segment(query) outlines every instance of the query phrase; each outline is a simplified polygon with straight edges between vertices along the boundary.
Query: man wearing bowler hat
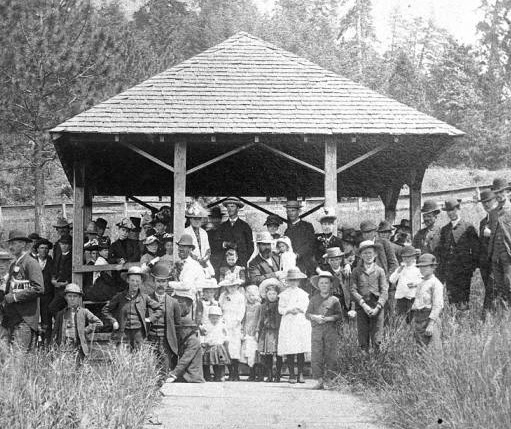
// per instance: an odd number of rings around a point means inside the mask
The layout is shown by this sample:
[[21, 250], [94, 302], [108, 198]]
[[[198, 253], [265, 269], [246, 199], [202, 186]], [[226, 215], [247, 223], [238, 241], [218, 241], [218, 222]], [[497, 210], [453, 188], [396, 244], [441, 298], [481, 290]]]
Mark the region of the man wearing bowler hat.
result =
[[4, 316], [1, 324], [5, 329], [2, 335], [5, 341], [23, 351], [29, 351], [35, 344], [39, 321], [39, 297], [44, 291], [44, 282], [41, 268], [38, 262], [26, 251], [27, 243], [32, 242], [22, 232], [14, 230], [10, 232], [8, 241], [10, 254], [14, 257], [14, 261], [10, 264], [5, 285], [0, 291], [0, 299], [4, 304]]
[[421, 209], [422, 216], [425, 227], [417, 232], [413, 238], [412, 246], [415, 248], [420, 250], [422, 255], [423, 254], [429, 253], [435, 255], [440, 239], [440, 227], [437, 223], [437, 218], [440, 213], [440, 210], [436, 201], [430, 200], [425, 200]]
[[491, 211], [489, 220], [491, 233], [488, 248], [488, 254], [491, 260], [493, 276], [494, 276], [497, 297], [508, 304], [511, 300], [511, 204], [509, 199], [511, 195], [510, 191], [511, 187], [506, 179], [499, 178], [494, 180], [492, 187], [493, 192], [495, 193], [498, 204], [497, 208]]
[[224, 251], [229, 248], [236, 248], [238, 255], [238, 259], [239, 265], [246, 267], [248, 261], [254, 250], [252, 229], [251, 231], [249, 224], [239, 218], [238, 213], [239, 211], [244, 205], [238, 198], [230, 197], [222, 202], [227, 211], [228, 219], [220, 225], [219, 229], [222, 242], [222, 248]]
[[278, 255], [272, 252], [271, 248], [273, 239], [269, 232], [263, 232], [258, 234], [256, 242], [258, 249], [258, 254], [249, 262], [249, 277], [252, 284], [259, 285], [264, 280], [270, 278], [277, 278], [278, 276], [280, 264], [280, 259]]
[[491, 211], [497, 207], [496, 194], [490, 190], [486, 190], [481, 192], [479, 202], [481, 203], [486, 213], [485, 217], [479, 222], [479, 242], [480, 246], [479, 255], [479, 264], [480, 272], [485, 288], [485, 296], [483, 306], [483, 312], [492, 309], [494, 305], [495, 295], [495, 283], [493, 277], [491, 274], [491, 264], [489, 259], [488, 248], [490, 239], [491, 231], [489, 224]]
[[297, 265], [300, 270], [308, 275], [313, 275], [315, 267], [314, 254], [314, 247], [316, 239], [314, 232], [314, 229], [311, 223], [304, 221], [300, 219], [301, 203], [295, 200], [288, 200], [285, 205], [288, 223], [288, 226], [284, 234], [286, 236], [290, 238], [293, 249], [297, 256]]
[[54, 243], [53, 252], [53, 259], [56, 260], [61, 251], [59, 244], [60, 239], [66, 236], [71, 236], [71, 230], [72, 224], [65, 219], [67, 218], [59, 217], [56, 223], [52, 226], [55, 228], [58, 235], [58, 240]]
[[461, 200], [453, 199], [446, 200], [442, 210], [446, 212], [449, 218], [449, 223], [442, 227], [440, 233], [440, 240], [437, 251], [439, 261], [438, 270], [438, 277], [440, 281], [445, 282], [446, 286], [449, 303], [455, 304], [458, 309], [463, 311], [468, 309], [468, 305], [470, 293], [470, 288], [472, 275], [479, 262], [479, 239], [475, 227], [470, 223], [462, 219], [460, 215], [460, 206]]
[[192, 237], [188, 234], [183, 234], [177, 243], [178, 247], [178, 256], [180, 260], [177, 264], [182, 266], [179, 275], [180, 288], [190, 291], [193, 296], [194, 304], [196, 300], [196, 293], [198, 292], [206, 277], [204, 270], [199, 262], [194, 259], [191, 254], [195, 247]]

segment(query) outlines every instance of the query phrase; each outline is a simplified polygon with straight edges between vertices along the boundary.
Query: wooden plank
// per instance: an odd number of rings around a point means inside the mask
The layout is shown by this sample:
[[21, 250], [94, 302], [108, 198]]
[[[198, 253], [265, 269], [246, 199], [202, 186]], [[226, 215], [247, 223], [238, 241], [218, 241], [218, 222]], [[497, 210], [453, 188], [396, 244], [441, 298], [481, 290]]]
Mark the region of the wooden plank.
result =
[[150, 160], [151, 161], [172, 172], [174, 172], [174, 168], [168, 164], [152, 155], [137, 147], [129, 143], [124, 142], [120, 142], [120, 144], [121, 144], [145, 158]]
[[421, 217], [422, 193], [421, 195], [422, 187], [422, 180], [424, 175], [425, 169], [420, 170], [413, 169], [410, 174], [410, 181], [409, 185], [410, 189], [410, 206], [409, 204], [410, 211], [410, 220], [412, 231], [412, 238], [421, 228], [422, 221]]
[[325, 204], [324, 202], [306, 212], [301, 214], [300, 217], [299, 215], [300, 219], [302, 219], [314, 213], [320, 209], [321, 208], [325, 206]]
[[245, 204], [257, 209], [258, 210], [268, 215], [275, 215], [279, 217], [283, 222], [287, 222], [287, 219], [282, 217], [281, 216], [270, 211], [248, 200], [238, 196], [237, 198], [241, 200], [240, 201], [244, 202]]
[[130, 199], [140, 205], [150, 210], [151, 210], [152, 213], [154, 213], [158, 212], [158, 209], [139, 199], [133, 196], [128, 196], [125, 198]]
[[185, 141], [180, 141], [175, 143], [174, 148], [174, 179], [173, 202], [174, 214], [173, 212], [174, 244], [174, 255], [177, 255], [177, 243], [183, 233], [185, 225], [186, 195], [186, 161], [187, 145]]
[[188, 170], [186, 173], [188, 175], [200, 170], [216, 163], [231, 156], [240, 152], [254, 145], [254, 143], [250, 143], [230, 151], [211, 159], [211, 160], [205, 162]]
[[338, 174], [365, 160], [366, 159], [380, 152], [388, 147], [388, 145], [382, 145], [370, 151], [365, 154], [358, 157], [344, 165], [338, 168], [337, 171]]
[[[325, 207], [333, 208], [337, 211], [337, 142], [333, 136], [326, 136], [324, 144], [324, 152], [325, 158], [324, 162], [325, 166], [324, 190], [325, 200]], [[334, 235], [337, 235], [337, 217], [334, 223]]]
[[85, 194], [86, 191], [84, 187], [85, 181], [85, 165], [76, 163], [74, 167], [74, 195], [73, 218], [73, 233], [72, 256], [73, 269], [72, 278], [72, 282], [82, 287], [83, 285], [83, 277], [82, 273], [76, 272], [74, 268], [83, 265], [84, 229], [84, 216]]
[[286, 153], [277, 149], [262, 143], [258, 143], [260, 146], [280, 156], [293, 162], [303, 166], [313, 171], [317, 172], [321, 174], [325, 174], [325, 171], [313, 165], [301, 160]]
[[[129, 268], [120, 264], [116, 264], [98, 265], [99, 266], [91, 265], [85, 265], [81, 264], [73, 267], [73, 272], [80, 273], [100, 272], [107, 271], [117, 271], [126, 270]], [[140, 264], [138, 263], [134, 265], [140, 266]]]

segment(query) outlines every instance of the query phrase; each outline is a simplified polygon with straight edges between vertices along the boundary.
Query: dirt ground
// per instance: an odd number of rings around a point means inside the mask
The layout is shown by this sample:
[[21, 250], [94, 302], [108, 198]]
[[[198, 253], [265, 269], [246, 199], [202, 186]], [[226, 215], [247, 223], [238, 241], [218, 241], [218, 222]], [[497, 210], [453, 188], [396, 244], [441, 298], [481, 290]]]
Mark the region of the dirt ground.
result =
[[161, 425], [146, 424], [145, 429], [154, 428], [179, 429], [192, 428], [220, 428], [224, 429], [247, 428], [306, 428], [384, 429], [384, 425], [378, 424], [376, 411], [382, 408], [375, 404], [366, 403], [363, 398], [330, 390], [317, 391], [311, 389], [314, 383], [311, 379], [304, 384], [249, 382], [234, 382], [195, 384], [165, 384], [162, 389], [164, 395], [160, 403], [153, 411], [152, 419], [159, 420]]

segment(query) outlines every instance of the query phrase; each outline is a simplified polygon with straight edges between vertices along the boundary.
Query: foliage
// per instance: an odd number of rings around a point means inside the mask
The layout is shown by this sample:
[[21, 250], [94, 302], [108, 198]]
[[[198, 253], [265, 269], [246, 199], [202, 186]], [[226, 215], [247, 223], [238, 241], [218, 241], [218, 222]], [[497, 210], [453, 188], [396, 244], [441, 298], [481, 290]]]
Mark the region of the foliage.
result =
[[95, 362], [76, 367], [73, 355], [51, 351], [40, 351], [33, 354], [11, 353], [1, 350], [2, 376], [0, 380], [0, 427], [16, 429], [50, 429], [142, 427], [145, 416], [155, 400], [157, 375], [154, 355], [148, 346], [138, 353], [116, 352], [111, 355], [111, 362], [105, 364]]
[[509, 348], [511, 337], [509, 326], [511, 319], [509, 312], [500, 312], [481, 321], [480, 316], [482, 296], [481, 280], [477, 278], [473, 283], [470, 315], [460, 316], [453, 307], [447, 306], [442, 317], [443, 352], [439, 354], [418, 353], [409, 326], [395, 320], [386, 328], [381, 353], [377, 356], [366, 357], [358, 347], [354, 328], [343, 339], [339, 361], [342, 367], [337, 387], [344, 389], [348, 386], [357, 391], [370, 389], [380, 396], [385, 406], [385, 419], [395, 428], [425, 428], [442, 426], [448, 428], [508, 428], [511, 424], [511, 380], [509, 370], [511, 359]]

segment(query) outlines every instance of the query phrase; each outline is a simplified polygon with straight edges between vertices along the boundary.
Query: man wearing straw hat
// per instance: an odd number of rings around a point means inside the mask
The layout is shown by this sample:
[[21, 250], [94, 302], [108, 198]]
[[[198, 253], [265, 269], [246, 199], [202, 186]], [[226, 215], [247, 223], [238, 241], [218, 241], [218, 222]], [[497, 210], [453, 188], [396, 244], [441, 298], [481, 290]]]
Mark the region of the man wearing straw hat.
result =
[[492, 266], [492, 271], [494, 276], [497, 296], [499, 298], [508, 304], [511, 300], [511, 214], [510, 191], [511, 187], [506, 179], [499, 178], [494, 180], [492, 188], [499, 206], [490, 213], [490, 227], [491, 233], [488, 248], [488, 254], [491, 260]]
[[311, 223], [304, 221], [300, 219], [301, 203], [295, 200], [288, 200], [285, 205], [288, 222], [288, 226], [284, 234], [286, 236], [290, 238], [293, 249], [297, 256], [297, 265], [303, 273], [310, 275], [314, 272], [315, 267], [314, 256], [314, 248], [316, 237], [315, 239], [314, 229]]
[[480, 246], [479, 255], [479, 266], [480, 272], [485, 288], [485, 296], [483, 306], [483, 318], [484, 316], [484, 312], [489, 310], [494, 306], [495, 294], [495, 282], [493, 276], [491, 276], [491, 264], [489, 258], [488, 249], [491, 233], [490, 225], [489, 224], [491, 211], [497, 207], [496, 194], [490, 190], [485, 190], [480, 193], [480, 197], [478, 201], [481, 203], [486, 213], [485, 217], [479, 222], [479, 242]]
[[270, 278], [277, 278], [280, 271], [280, 260], [279, 256], [271, 251], [273, 239], [269, 232], [263, 232], [258, 234], [256, 241], [258, 249], [258, 254], [249, 262], [249, 276], [252, 284], [259, 285], [264, 280]]
[[245, 205], [237, 198], [233, 197], [229, 197], [221, 203], [227, 208], [228, 219], [220, 225], [219, 229], [222, 240], [222, 248], [225, 250], [230, 247], [236, 248], [238, 255], [239, 265], [246, 267], [248, 261], [254, 250], [252, 229], [251, 231], [249, 224], [239, 218], [238, 211]]
[[440, 214], [440, 210], [436, 201], [430, 200], [426, 200], [423, 204], [421, 211], [425, 227], [417, 232], [413, 238], [413, 242], [412, 243], [413, 247], [420, 250], [422, 254], [428, 253], [435, 254], [440, 240], [440, 226], [436, 223], [438, 215]]
[[460, 311], [468, 310], [468, 305], [470, 293], [470, 288], [472, 275], [479, 262], [479, 238], [475, 229], [472, 224], [462, 219], [460, 213], [460, 206], [461, 200], [455, 199], [450, 199], [446, 201], [442, 210], [446, 212], [449, 218], [450, 222], [441, 228], [440, 239], [437, 252], [439, 261], [438, 270], [438, 276], [440, 281], [445, 282], [448, 297], [451, 304], [455, 304]]
[[44, 281], [41, 268], [37, 261], [26, 251], [27, 243], [32, 242], [22, 232], [15, 230], [9, 233], [8, 243], [10, 252], [14, 259], [9, 268], [5, 285], [0, 291], [0, 301], [4, 301], [4, 316], [1, 325], [6, 329], [2, 334], [4, 341], [24, 351], [29, 351], [35, 344], [39, 321], [39, 296], [44, 293]]

